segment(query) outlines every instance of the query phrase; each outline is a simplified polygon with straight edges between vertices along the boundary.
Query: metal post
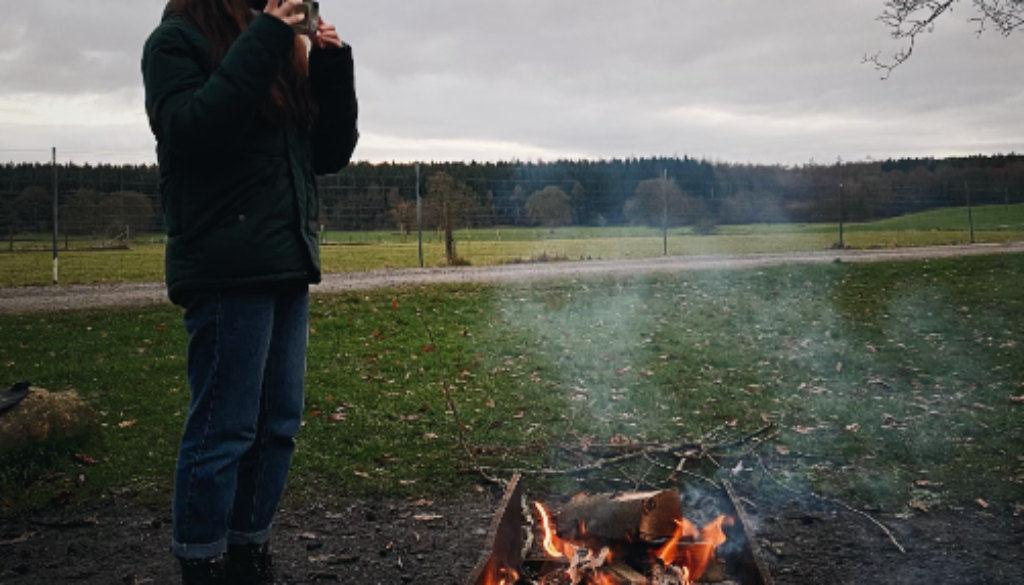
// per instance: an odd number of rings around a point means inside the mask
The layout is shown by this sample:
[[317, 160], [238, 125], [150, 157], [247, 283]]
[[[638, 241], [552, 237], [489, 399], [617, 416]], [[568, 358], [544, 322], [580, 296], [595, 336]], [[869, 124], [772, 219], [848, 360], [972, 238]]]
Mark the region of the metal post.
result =
[[845, 223], [845, 201], [843, 185], [841, 182], [839, 185], [839, 210], [840, 214], [839, 223], [839, 249], [845, 249], [844, 231]]
[[667, 234], [668, 224], [668, 220], [667, 215], [668, 211], [667, 198], [668, 183], [667, 174], [667, 169], [663, 169], [662, 193], [663, 207], [662, 224], [663, 246], [663, 255], [668, 256], [668, 238]]
[[975, 233], [973, 219], [973, 213], [969, 183], [965, 180], [965, 188], [967, 203], [968, 213], [968, 217], [970, 232], [970, 243], [973, 244], [975, 243]]
[[52, 150], [53, 184], [53, 279], [53, 285], [57, 286], [59, 282], [58, 259], [58, 196], [59, 190], [58, 183], [57, 160], [57, 150], [55, 146]]
[[416, 163], [415, 167], [416, 173], [416, 191], [417, 213], [418, 244], [419, 254], [419, 262], [421, 269], [425, 266], [424, 262], [423, 239], [422, 203], [421, 193], [420, 164]]

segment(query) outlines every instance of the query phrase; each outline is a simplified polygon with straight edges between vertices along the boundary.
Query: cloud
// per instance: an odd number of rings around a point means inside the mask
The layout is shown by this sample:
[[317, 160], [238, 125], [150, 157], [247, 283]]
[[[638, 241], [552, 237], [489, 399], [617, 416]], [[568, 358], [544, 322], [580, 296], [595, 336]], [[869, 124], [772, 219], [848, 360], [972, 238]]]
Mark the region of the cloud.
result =
[[[1024, 150], [1024, 122], [1019, 118], [1024, 92], [1008, 72], [1021, 69], [1022, 38], [975, 37], [966, 12], [955, 13], [919, 42], [917, 55], [886, 81], [860, 60], [863, 54], [897, 49], [875, 18], [883, 3], [860, 0], [790, 0], [786, 2], [679, 0], [498, 0], [492, 1], [324, 0], [322, 10], [356, 49], [363, 143], [356, 156], [370, 160], [543, 158], [686, 154], [730, 160], [793, 163], [869, 156], [935, 155]], [[16, 147], [11, 128], [28, 125], [9, 112], [28, 107], [35, 142], [62, 144], [69, 124], [82, 127], [110, 119], [113, 126], [146, 137], [145, 121], [124, 112], [142, 112], [138, 63], [143, 42], [159, 19], [163, 0], [36, 0], [10, 6], [0, 35], [0, 148]], [[94, 134], [95, 150], [110, 149], [106, 132]]]

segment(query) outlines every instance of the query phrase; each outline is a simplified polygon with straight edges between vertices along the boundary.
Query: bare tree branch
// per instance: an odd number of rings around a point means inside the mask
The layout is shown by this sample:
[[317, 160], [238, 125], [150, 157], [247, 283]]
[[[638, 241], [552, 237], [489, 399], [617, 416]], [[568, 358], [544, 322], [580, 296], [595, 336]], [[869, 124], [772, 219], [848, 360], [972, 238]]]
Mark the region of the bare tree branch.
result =
[[[880, 53], [864, 56], [861, 62], [872, 64], [876, 70], [884, 72], [883, 79], [888, 79], [892, 71], [910, 59], [914, 52], [919, 36], [930, 33], [935, 30], [937, 20], [945, 15], [953, 12], [953, 7], [963, 0], [885, 0], [884, 10], [877, 20], [889, 29], [891, 38], [905, 43], [904, 47], [887, 59], [882, 58]], [[971, 4], [978, 15], [968, 20], [977, 25], [977, 34], [981, 35], [990, 28], [996, 29], [1005, 37], [1024, 25], [1024, 0], [970, 0]]]

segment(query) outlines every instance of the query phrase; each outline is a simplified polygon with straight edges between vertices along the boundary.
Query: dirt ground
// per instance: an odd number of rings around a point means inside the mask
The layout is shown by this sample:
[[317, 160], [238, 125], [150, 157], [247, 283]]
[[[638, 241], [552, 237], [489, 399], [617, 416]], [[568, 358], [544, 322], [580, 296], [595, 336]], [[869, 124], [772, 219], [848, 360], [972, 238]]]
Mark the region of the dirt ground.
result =
[[[756, 492], [742, 490], [752, 505], [749, 510], [769, 568], [778, 585], [814, 584], [901, 585], [1007, 585], [1024, 583], [1024, 520], [1008, 512], [948, 511], [899, 518], [881, 513], [875, 516], [889, 526], [908, 554], [902, 555], [879, 529], [865, 519], [818, 500], [759, 501]], [[443, 502], [351, 500], [332, 505], [311, 504], [283, 510], [278, 518], [274, 540], [275, 562], [287, 584], [326, 583], [395, 584], [461, 584], [470, 573], [482, 549], [493, 511], [501, 497], [497, 492], [473, 493], [460, 500]], [[177, 566], [168, 553], [170, 530], [168, 510], [122, 501], [107, 501], [46, 510], [3, 521], [0, 538], [0, 584], [176, 584]]]
[[[539, 280], [634, 275], [697, 270], [756, 268], [785, 265], [829, 263], [838, 260], [846, 262], [880, 262], [972, 256], [1011, 253], [1024, 253], [1024, 243], [1013, 243], [870, 250], [844, 250], [798, 253], [669, 257], [635, 260], [600, 261], [477, 267], [387, 270], [325, 275], [323, 284], [313, 290], [317, 293], [327, 293], [436, 284], [509, 283]], [[0, 289], [0, 314], [9, 313], [43, 312], [129, 306], [141, 306], [167, 303], [165, 286], [161, 283], [80, 285], [56, 287], [24, 287]]]

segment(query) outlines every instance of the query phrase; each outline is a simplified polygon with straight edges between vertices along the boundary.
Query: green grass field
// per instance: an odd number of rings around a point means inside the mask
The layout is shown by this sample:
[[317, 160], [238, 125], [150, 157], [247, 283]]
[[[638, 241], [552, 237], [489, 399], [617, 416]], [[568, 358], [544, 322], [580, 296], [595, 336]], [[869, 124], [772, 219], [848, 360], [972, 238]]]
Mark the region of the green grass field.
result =
[[[658, 230], [647, 228], [562, 228], [556, 229], [506, 228], [496, 229], [461, 230], [456, 235], [458, 254], [474, 265], [495, 265], [547, 256], [570, 260], [604, 260], [650, 258], [662, 255], [664, 243]], [[838, 241], [838, 225], [779, 224], [775, 225], [723, 226], [717, 236], [695, 236], [688, 227], [669, 231], [669, 254], [673, 255], [737, 254], [779, 252], [802, 252], [828, 249]], [[853, 248], [889, 248], [969, 243], [965, 209], [944, 209], [866, 224], [846, 225], [845, 244]], [[126, 250], [61, 252], [60, 257], [61, 284], [162, 281], [164, 247], [145, 236]], [[323, 248], [323, 269], [329, 273], [419, 267], [417, 238], [391, 232], [327, 233], [328, 246]], [[992, 243], [1024, 240], [1024, 205], [976, 207], [976, 242]], [[52, 260], [50, 252], [0, 253], [0, 286], [46, 285], [52, 283]], [[437, 233], [425, 237], [425, 265], [432, 267], [445, 265], [443, 242]]]
[[[292, 494], [429, 496], [460, 492], [479, 480], [456, 445], [454, 424], [441, 395], [439, 381], [450, 385], [479, 463], [502, 468], [568, 467], [576, 464], [584, 446], [624, 438], [639, 442], [697, 440], [724, 442], [774, 423], [780, 434], [756, 451], [734, 454], [746, 462], [736, 481], [759, 481], [759, 460], [792, 486], [899, 511], [915, 499], [933, 508], [962, 506], [981, 497], [998, 511], [1024, 501], [1024, 409], [1008, 399], [1024, 393], [1024, 302], [1018, 287], [1024, 276], [1024, 254], [951, 260], [863, 265], [841, 264], [493, 287], [440, 287], [315, 297], [312, 314], [306, 417], [294, 466]], [[65, 488], [81, 499], [121, 490], [166, 503], [188, 395], [184, 374], [185, 340], [177, 308], [157, 308], [0, 318], [0, 383], [27, 379], [53, 390], [76, 388], [103, 417], [103, 440], [81, 448], [100, 464], [84, 467], [69, 456], [47, 458], [37, 454], [0, 463], [0, 501], [6, 511], [35, 507]], [[620, 489], [625, 476], [661, 486], [668, 473], [644, 461], [592, 477], [588, 487]], [[570, 493], [579, 485], [536, 481], [532, 488]], [[418, 307], [433, 330], [437, 345], [432, 347], [416, 315]], [[39, 481], [54, 470], [65, 474], [69, 481]], [[708, 463], [691, 471], [710, 477], [717, 471]], [[721, 461], [732, 469], [738, 458]]]

